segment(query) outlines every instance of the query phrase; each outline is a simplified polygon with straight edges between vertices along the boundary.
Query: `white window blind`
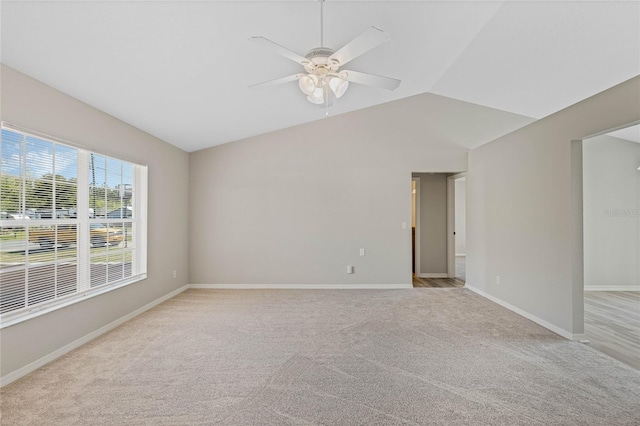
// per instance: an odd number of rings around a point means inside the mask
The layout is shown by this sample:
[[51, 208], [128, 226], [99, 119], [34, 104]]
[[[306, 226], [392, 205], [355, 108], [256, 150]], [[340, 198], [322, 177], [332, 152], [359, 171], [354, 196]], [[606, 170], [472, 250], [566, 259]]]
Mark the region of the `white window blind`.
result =
[[6, 326], [32, 316], [144, 278], [146, 271], [146, 167], [71, 146], [62, 142], [3, 125], [0, 147], [0, 326]]

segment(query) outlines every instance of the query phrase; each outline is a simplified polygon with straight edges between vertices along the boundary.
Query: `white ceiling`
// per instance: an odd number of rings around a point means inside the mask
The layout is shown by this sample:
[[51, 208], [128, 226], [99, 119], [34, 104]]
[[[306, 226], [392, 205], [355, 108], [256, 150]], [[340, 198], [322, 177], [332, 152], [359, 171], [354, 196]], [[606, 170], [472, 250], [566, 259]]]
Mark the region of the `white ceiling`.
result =
[[[319, 44], [319, 3], [313, 0], [299, 1], [54, 1], [48, 2], [2, 1], [1, 54], [2, 62], [185, 150], [192, 151], [324, 118], [324, 110], [307, 102], [295, 83], [260, 89], [248, 89], [251, 84], [300, 72], [297, 64], [249, 42], [248, 37], [262, 35], [302, 54]], [[640, 74], [640, 3], [636, 1], [558, 1], [554, 2], [486, 1], [325, 1], [325, 45], [337, 49], [372, 25], [385, 30], [392, 40], [351, 62], [347, 68], [402, 79], [402, 85], [393, 92], [352, 84], [346, 94], [329, 110], [334, 115], [428, 92], [538, 119]]]

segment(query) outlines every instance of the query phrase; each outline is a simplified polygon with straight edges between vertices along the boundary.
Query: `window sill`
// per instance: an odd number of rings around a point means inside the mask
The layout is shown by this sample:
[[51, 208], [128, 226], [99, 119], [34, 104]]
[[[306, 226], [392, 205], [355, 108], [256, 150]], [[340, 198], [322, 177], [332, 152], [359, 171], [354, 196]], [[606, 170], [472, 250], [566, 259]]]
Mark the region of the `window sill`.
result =
[[29, 308], [25, 308], [22, 311], [13, 313], [13, 312], [8, 313], [0, 319], [0, 329], [2, 329], [40, 316], [79, 302], [83, 301], [102, 294], [124, 287], [147, 278], [146, 273], [131, 278], [97, 288], [90, 289], [52, 301], [51, 302]]

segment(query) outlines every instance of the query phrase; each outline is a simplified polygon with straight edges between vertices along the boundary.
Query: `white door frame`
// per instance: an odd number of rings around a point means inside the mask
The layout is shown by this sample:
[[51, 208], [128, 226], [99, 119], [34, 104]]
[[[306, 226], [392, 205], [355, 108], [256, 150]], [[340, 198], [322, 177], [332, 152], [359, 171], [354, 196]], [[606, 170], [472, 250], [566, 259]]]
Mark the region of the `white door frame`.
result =
[[415, 245], [414, 260], [415, 270], [414, 272], [416, 276], [420, 275], [420, 237], [419, 229], [420, 225], [420, 177], [412, 177], [412, 181], [416, 183], [415, 212], [416, 221], [415, 232]]
[[447, 272], [448, 278], [455, 278], [456, 274], [455, 261], [455, 180], [466, 177], [467, 172], [463, 172], [448, 177], [447, 180], [447, 267]]

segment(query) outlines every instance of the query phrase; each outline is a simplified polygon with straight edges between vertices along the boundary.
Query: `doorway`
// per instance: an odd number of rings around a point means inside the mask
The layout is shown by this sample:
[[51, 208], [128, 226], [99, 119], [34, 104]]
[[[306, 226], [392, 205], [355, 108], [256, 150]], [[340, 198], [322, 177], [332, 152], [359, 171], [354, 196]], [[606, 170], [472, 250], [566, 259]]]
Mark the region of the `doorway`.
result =
[[637, 333], [637, 327], [640, 321], [640, 265], [637, 260], [640, 256], [640, 124], [582, 140], [583, 293], [584, 331], [586, 342], [595, 349], [640, 370], [640, 360], [637, 355], [637, 349], [640, 345], [640, 337]]
[[[412, 279], [414, 287], [464, 287], [464, 280], [456, 277], [454, 241], [452, 237], [455, 220], [455, 191], [450, 180], [453, 176], [462, 177], [451, 173], [412, 173], [411, 190], [412, 248]], [[453, 270], [449, 264], [454, 264]]]
[[412, 240], [412, 274], [415, 278], [419, 273], [419, 268], [420, 264], [415, 260], [420, 258], [420, 246], [419, 248], [420, 240], [416, 241], [416, 229], [418, 226], [417, 222], [419, 217], [419, 189], [420, 179], [417, 177], [412, 177], [411, 196], [411, 218]]
[[466, 282], [466, 177], [462, 176], [457, 178], [453, 177], [454, 181], [454, 232], [454, 254], [455, 258], [454, 273], [455, 278]]

